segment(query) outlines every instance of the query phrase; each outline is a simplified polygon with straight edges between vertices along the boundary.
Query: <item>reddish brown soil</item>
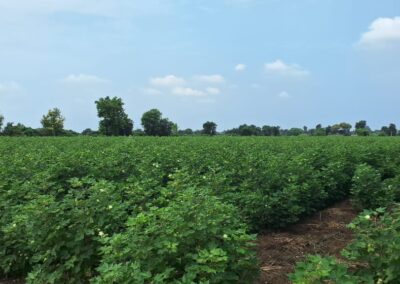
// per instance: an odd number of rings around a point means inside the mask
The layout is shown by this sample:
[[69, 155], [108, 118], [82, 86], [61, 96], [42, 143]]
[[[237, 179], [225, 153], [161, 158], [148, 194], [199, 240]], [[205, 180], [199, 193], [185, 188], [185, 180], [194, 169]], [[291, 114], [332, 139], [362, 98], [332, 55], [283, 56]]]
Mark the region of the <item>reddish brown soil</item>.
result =
[[337, 204], [329, 208], [317, 213], [313, 216], [306, 219], [297, 224], [291, 226], [280, 232], [269, 232], [259, 235], [258, 240], [258, 253], [261, 264], [261, 275], [258, 284], [285, 284], [290, 283], [288, 279], [287, 274], [293, 271], [293, 268], [296, 262], [303, 260], [305, 255], [312, 254], [330, 255], [339, 257], [342, 249], [352, 240], [353, 236], [350, 230], [346, 228], [346, 224], [350, 223], [357, 213], [351, 206], [350, 201], [344, 201]]

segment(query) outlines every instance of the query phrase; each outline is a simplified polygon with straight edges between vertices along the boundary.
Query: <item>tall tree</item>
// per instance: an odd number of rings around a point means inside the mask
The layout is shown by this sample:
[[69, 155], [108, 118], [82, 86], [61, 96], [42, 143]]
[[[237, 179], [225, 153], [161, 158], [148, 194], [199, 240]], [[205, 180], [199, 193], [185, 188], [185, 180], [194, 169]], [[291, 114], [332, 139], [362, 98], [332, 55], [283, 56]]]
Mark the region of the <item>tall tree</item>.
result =
[[0, 114], [0, 132], [1, 132], [4, 120], [4, 116]]
[[98, 113], [98, 117], [101, 118], [99, 125], [99, 133], [103, 135], [112, 136], [127, 136], [132, 134], [133, 122], [128, 116], [123, 108], [124, 104], [121, 98], [115, 97], [111, 98], [107, 96], [106, 98], [101, 98], [97, 101], [95, 101]]
[[42, 117], [41, 122], [43, 128], [50, 132], [53, 136], [59, 135], [62, 131], [64, 127], [64, 123], [65, 119], [61, 114], [61, 111], [57, 108], [53, 108], [55, 109], [50, 109], [47, 114]]
[[217, 124], [213, 122], [209, 121], [208, 121], [203, 124], [203, 134], [214, 136], [212, 135], [216, 135], [217, 131]]
[[358, 122], [356, 122], [355, 127], [356, 130], [364, 128], [368, 127], [367, 126], [367, 122], [365, 120], [361, 120]]
[[395, 124], [391, 123], [388, 128], [388, 132], [389, 136], [396, 136], [397, 134], [397, 129]]
[[359, 136], [366, 136], [370, 135], [371, 131], [371, 129], [367, 126], [367, 122], [365, 120], [361, 120], [355, 124], [355, 133]]
[[141, 120], [142, 125], [144, 129], [145, 134], [151, 136], [167, 136], [171, 135], [173, 131], [177, 131], [177, 125], [170, 121], [166, 118], [162, 118], [162, 113], [157, 109], [151, 109], [143, 114]]

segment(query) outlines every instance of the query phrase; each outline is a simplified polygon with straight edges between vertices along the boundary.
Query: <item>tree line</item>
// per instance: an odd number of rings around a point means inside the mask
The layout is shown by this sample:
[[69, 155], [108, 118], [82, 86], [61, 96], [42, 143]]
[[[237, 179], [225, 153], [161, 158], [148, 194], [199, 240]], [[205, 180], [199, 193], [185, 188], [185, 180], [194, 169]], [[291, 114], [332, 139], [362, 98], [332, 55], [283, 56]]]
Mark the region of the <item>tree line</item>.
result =
[[351, 124], [344, 122], [324, 127], [320, 124], [310, 129], [306, 126], [299, 128], [282, 129], [278, 126], [273, 126], [265, 125], [261, 127], [251, 125], [243, 124], [236, 128], [226, 130], [222, 132], [217, 132], [217, 123], [210, 121], [205, 122], [200, 130], [184, 129], [179, 129], [177, 124], [162, 116], [162, 113], [157, 109], [152, 109], [144, 113], [141, 118], [141, 125], [143, 129], [134, 129], [134, 124], [125, 111], [123, 102], [121, 98], [116, 97], [110, 98], [108, 96], [95, 101], [98, 116], [100, 120], [98, 130], [86, 129], [80, 133], [70, 130], [64, 129], [64, 125], [65, 119], [58, 108], [50, 109], [47, 114], [43, 115], [41, 122], [42, 127], [35, 129], [24, 125], [20, 123], [7, 122], [4, 126], [4, 116], [0, 115], [0, 134], [4, 136], [74, 136], [78, 135], [101, 136], [129, 136], [133, 135], [142, 136], [167, 136], [190, 135], [208, 135], [212, 136], [218, 134], [240, 136], [297, 136], [304, 135], [317, 136], [338, 135], [351, 136], [349, 135], [366, 136], [372, 135], [387, 136], [396, 136], [400, 134], [393, 122], [386, 126], [382, 126], [380, 130], [372, 130], [364, 119], [356, 122], [353, 131]]

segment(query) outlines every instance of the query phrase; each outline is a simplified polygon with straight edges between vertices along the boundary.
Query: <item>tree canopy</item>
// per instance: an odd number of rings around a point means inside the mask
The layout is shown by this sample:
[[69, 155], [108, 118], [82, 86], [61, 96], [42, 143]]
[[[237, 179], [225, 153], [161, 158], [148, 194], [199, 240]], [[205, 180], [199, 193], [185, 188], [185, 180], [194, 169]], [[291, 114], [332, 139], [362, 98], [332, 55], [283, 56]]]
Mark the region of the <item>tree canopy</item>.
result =
[[0, 132], [1, 132], [4, 120], [4, 116], [0, 114]]
[[54, 136], [61, 134], [62, 131], [64, 127], [64, 123], [65, 119], [61, 114], [61, 112], [58, 108], [54, 108], [54, 109], [49, 110], [47, 114], [42, 117], [41, 122], [43, 128]]
[[208, 121], [203, 124], [203, 134], [210, 135], [216, 135], [217, 133], [217, 124], [214, 122]]
[[151, 136], [168, 136], [172, 134], [173, 132], [177, 132], [177, 125], [170, 121], [166, 118], [162, 118], [162, 113], [157, 109], [151, 109], [143, 114], [141, 120], [142, 125], [144, 129], [145, 134]]
[[98, 115], [101, 119], [99, 123], [99, 133], [103, 135], [112, 136], [124, 136], [131, 135], [133, 127], [133, 122], [128, 116], [125, 112], [123, 107], [124, 103], [123, 103], [121, 98], [115, 97], [111, 98], [107, 96], [108, 97], [102, 98], [95, 102], [97, 107]]

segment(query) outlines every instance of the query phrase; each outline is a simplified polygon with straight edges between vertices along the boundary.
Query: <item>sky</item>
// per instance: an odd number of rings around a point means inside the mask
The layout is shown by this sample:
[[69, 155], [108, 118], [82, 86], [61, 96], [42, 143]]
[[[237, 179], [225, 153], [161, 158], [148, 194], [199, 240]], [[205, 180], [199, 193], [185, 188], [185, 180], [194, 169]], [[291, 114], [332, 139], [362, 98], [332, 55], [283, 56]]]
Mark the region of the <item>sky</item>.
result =
[[190, 128], [200, 129], [205, 121], [215, 121], [219, 130], [236, 127], [243, 123], [259, 125], [279, 125], [284, 128], [334, 124], [343, 121], [353, 123], [364, 118], [373, 129], [392, 123], [400, 124], [400, 0], [134, 0], [0, 0], [0, 112], [7, 122], [19, 122], [32, 127], [40, 127], [40, 118], [51, 108], [58, 107], [66, 118], [65, 128], [80, 131], [87, 128], [97, 129], [99, 120], [94, 102], [100, 97], [115, 96], [123, 98], [128, 116], [133, 119], [135, 128], [140, 128], [140, 116], [149, 109], [158, 108], [164, 116], [177, 123], [180, 129]]

